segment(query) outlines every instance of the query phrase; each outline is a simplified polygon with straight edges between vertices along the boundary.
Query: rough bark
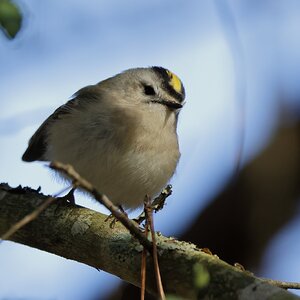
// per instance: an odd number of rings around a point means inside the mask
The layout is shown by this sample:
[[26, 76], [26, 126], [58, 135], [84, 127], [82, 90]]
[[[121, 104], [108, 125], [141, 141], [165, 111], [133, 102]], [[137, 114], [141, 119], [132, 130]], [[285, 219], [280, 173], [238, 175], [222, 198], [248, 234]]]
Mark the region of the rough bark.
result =
[[[134, 239], [122, 225], [117, 223], [114, 229], [110, 228], [109, 223], [105, 221], [106, 216], [86, 208], [70, 205], [66, 203], [56, 202], [48, 207], [39, 217], [15, 233], [10, 240], [78, 261], [113, 274], [139, 287], [140, 278], [141, 246], [138, 241]], [[187, 299], [298, 299], [298, 297], [284, 290], [261, 281], [248, 273], [231, 266], [214, 256], [205, 253], [192, 244], [165, 237], [159, 234], [157, 238], [158, 242], [159, 258], [163, 284], [167, 294], [174, 294]], [[13, 189], [7, 185], [0, 184], [0, 235], [7, 231], [10, 227], [41, 204], [47, 197], [34, 190], [21, 188]], [[152, 270], [152, 259], [148, 256], [148, 264], [147, 289], [152, 295], [156, 293], [154, 276]], [[197, 277], [198, 283], [194, 282]]]

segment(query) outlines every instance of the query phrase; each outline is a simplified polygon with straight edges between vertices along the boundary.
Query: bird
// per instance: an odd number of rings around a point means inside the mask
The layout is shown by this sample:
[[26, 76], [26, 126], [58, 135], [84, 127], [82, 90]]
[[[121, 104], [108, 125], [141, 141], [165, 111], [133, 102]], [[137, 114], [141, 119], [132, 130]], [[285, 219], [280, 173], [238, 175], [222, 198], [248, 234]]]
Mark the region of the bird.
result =
[[[28, 146], [22, 157], [24, 162], [43, 161], [57, 161], [71, 165], [81, 176], [87, 180], [101, 193], [106, 195], [114, 204], [129, 210], [135, 209], [142, 206], [146, 195], [152, 199], [161, 192], [175, 172], [180, 156], [177, 127], [179, 113], [185, 102], [185, 89], [179, 77], [167, 69], [159, 66], [131, 68], [96, 84], [87, 86], [81, 89], [72, 96], [69, 101], [55, 110], [41, 125], [29, 140]], [[67, 180], [64, 175], [58, 172], [60, 176]]]

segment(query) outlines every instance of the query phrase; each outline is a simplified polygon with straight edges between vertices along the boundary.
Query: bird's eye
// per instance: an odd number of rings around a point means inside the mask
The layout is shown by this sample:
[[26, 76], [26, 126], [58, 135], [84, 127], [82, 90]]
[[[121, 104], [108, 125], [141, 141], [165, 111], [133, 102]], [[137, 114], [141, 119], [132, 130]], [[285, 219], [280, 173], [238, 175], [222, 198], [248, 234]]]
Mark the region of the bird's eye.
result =
[[147, 95], [155, 95], [155, 91], [153, 87], [149, 85], [144, 85], [144, 93]]

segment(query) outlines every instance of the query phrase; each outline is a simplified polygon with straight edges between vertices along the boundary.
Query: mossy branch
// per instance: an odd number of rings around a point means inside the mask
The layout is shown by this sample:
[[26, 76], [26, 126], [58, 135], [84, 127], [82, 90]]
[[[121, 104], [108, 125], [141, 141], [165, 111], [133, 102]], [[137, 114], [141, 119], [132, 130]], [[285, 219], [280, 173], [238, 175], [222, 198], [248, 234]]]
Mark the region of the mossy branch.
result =
[[[141, 255], [143, 248], [140, 244], [128, 231], [123, 225], [118, 222], [112, 230], [105, 220], [107, 216], [89, 209], [78, 206], [72, 206], [66, 203], [55, 201], [33, 221], [22, 228], [8, 239], [20, 243], [89, 265], [115, 275], [137, 286], [140, 286], [140, 273]], [[157, 238], [158, 253], [163, 285], [167, 294], [173, 294], [188, 299], [243, 299], [299, 299], [298, 297], [284, 290], [267, 283], [239, 269], [229, 265], [216, 257], [205, 253], [192, 244], [165, 237], [158, 233]], [[49, 198], [32, 189], [19, 187], [15, 189], [11, 188], [6, 184], [0, 184], [0, 235], [7, 231], [11, 226], [30, 213]], [[152, 271], [153, 267], [151, 256], [148, 256], [147, 268], [148, 272], [146, 288], [151, 294], [156, 294], [155, 279]]]

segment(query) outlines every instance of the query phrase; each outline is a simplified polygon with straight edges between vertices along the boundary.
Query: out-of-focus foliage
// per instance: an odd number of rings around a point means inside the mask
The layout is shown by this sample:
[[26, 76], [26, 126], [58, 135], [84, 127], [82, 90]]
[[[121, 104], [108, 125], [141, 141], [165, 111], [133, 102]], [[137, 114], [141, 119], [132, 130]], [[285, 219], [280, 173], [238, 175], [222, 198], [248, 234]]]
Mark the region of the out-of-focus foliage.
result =
[[210, 279], [210, 275], [207, 270], [203, 265], [199, 264], [195, 264], [193, 269], [195, 277], [194, 278], [194, 282], [195, 286], [199, 289], [202, 289], [208, 286]]
[[7, 38], [11, 39], [15, 38], [16, 35], [19, 31], [21, 27], [22, 23], [22, 16], [20, 10], [16, 5], [16, 4], [8, 0], [0, 0], [0, 28], [4, 33]]

